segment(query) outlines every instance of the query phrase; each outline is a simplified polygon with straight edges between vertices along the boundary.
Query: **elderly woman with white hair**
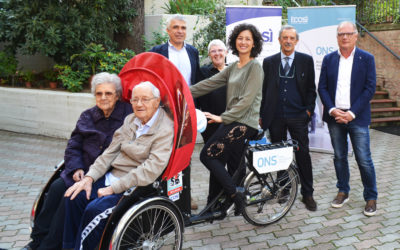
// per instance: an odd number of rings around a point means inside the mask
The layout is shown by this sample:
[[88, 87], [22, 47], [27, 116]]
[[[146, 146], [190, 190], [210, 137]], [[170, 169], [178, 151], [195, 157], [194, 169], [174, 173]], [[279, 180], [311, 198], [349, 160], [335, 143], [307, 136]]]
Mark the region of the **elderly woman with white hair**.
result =
[[24, 249], [62, 249], [62, 242], [65, 208], [63, 196], [66, 190], [76, 182], [80, 181], [98, 156], [110, 145], [114, 133], [123, 123], [126, 116], [132, 113], [132, 108], [129, 103], [121, 102], [120, 99], [122, 93], [121, 80], [116, 74], [111, 74], [104, 72], [95, 75], [92, 79], [91, 86], [91, 90], [95, 97], [96, 105], [82, 113], [72, 133], [67, 145], [64, 158], [65, 164], [65, 168], [61, 174], [61, 176], [52, 183], [44, 201], [43, 206], [39, 214], [34, 221], [34, 226], [31, 235], [32, 240]]

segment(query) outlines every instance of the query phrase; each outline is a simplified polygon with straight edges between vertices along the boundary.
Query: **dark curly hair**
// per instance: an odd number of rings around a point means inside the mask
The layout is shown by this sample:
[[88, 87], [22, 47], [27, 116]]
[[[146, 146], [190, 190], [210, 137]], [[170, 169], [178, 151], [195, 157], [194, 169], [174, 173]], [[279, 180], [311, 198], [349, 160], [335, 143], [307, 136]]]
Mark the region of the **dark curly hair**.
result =
[[228, 44], [228, 45], [232, 51], [232, 55], [233, 54], [238, 56], [239, 55], [238, 51], [236, 47], [236, 40], [240, 33], [245, 30], [249, 30], [252, 34], [252, 37], [254, 42], [254, 46], [251, 51], [250, 56], [250, 57], [254, 58], [258, 56], [262, 50], [263, 40], [261, 35], [257, 28], [254, 25], [250, 24], [243, 23], [234, 27], [234, 28], [229, 37]]

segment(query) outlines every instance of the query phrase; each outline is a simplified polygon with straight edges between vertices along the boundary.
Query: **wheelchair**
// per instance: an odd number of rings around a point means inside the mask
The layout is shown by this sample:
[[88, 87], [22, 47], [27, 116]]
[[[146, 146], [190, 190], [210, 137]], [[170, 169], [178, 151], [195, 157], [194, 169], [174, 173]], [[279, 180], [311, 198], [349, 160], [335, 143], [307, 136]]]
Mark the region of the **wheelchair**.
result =
[[[109, 217], [101, 239], [98, 245], [98, 249], [182, 249], [183, 237], [185, 227], [216, 220], [221, 220], [234, 213], [233, 201], [222, 191], [201, 211], [197, 214], [191, 214], [190, 203], [190, 159], [194, 148], [196, 136], [196, 120], [194, 104], [188, 87], [180, 73], [170, 61], [162, 56], [151, 52], [146, 52], [136, 56], [128, 62], [120, 72], [123, 88], [123, 100], [129, 100], [133, 86], [143, 81], [152, 81], [160, 90], [163, 106], [174, 121], [174, 144], [168, 165], [163, 174], [153, 184], [143, 187], [135, 187], [126, 191]], [[263, 226], [275, 223], [286, 215], [294, 203], [297, 195], [299, 179], [296, 164], [293, 158], [293, 150], [297, 150], [297, 142], [289, 141], [273, 144], [256, 143], [252, 144], [248, 140], [239, 167], [233, 176], [234, 181], [245, 189], [246, 205], [242, 216], [250, 223], [254, 225]], [[65, 166], [62, 161], [56, 166], [56, 170], [34, 203], [31, 214], [31, 225], [33, 228], [35, 215], [39, 214], [45, 195], [53, 180], [57, 179]], [[250, 139], [257, 140], [264, 134], [260, 132], [256, 137]]]

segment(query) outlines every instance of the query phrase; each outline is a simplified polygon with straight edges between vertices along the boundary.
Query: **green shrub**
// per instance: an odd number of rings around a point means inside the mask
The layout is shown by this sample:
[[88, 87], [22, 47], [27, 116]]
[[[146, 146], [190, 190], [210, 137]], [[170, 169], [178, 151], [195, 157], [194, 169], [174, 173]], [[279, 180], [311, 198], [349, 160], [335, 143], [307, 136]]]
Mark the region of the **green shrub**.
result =
[[83, 84], [88, 81], [88, 80], [90, 76], [89, 72], [86, 70], [82, 72], [78, 71], [71, 70], [71, 66], [65, 65], [56, 65], [53, 67], [59, 71], [58, 78], [63, 84], [65, 88], [69, 91], [74, 92], [80, 92], [83, 88]]
[[100, 72], [106, 72], [118, 74], [123, 67], [135, 54], [132, 50], [126, 49], [120, 52], [106, 51], [103, 45], [93, 43], [86, 46], [82, 53], [72, 55], [69, 65], [56, 65], [55, 67], [59, 72], [58, 78], [69, 91], [78, 92], [82, 90], [85, 83], [87, 83], [90, 76]]
[[207, 15], [207, 14], [215, 9], [217, 0], [169, 0], [169, 2], [165, 4], [163, 8], [166, 12], [168, 14], [174, 14], [195, 15]]
[[0, 42], [7, 42], [8, 46], [14, 53], [19, 49], [24, 54], [32, 54], [39, 53], [52, 58], [58, 63], [64, 64], [68, 64], [71, 56], [82, 51], [87, 44], [94, 43], [102, 43], [107, 50], [115, 49], [117, 45], [113, 38], [132, 30], [132, 20], [137, 15], [135, 10], [132, 6], [132, 0], [93, 0], [89, 1], [75, 0], [62, 1], [54, 0], [45, 1], [41, 0], [8, 0], [1, 3], [0, 10]]
[[1, 77], [3, 83], [5, 83], [9, 81], [15, 75], [17, 67], [17, 61], [14, 56], [7, 53], [3, 51], [0, 51], [0, 79]]
[[226, 13], [225, 4], [225, 0], [218, 0], [214, 9], [205, 15], [209, 20], [211, 22], [205, 27], [198, 30], [195, 33], [193, 37], [194, 42], [194, 46], [199, 50], [199, 54], [203, 57], [207, 57], [208, 53], [207, 48], [210, 41], [214, 39], [219, 39], [225, 42], [226, 38], [226, 20], [225, 11]]

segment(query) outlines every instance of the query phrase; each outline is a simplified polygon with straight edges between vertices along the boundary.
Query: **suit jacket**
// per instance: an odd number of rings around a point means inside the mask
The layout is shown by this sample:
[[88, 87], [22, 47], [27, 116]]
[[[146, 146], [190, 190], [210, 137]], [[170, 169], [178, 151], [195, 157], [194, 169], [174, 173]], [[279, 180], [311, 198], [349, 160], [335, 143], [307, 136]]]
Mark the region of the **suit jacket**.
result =
[[[262, 121], [262, 127], [265, 131], [269, 127], [274, 117], [280, 93], [279, 92], [279, 86], [280, 80], [279, 73], [281, 62], [281, 52], [264, 59], [263, 63], [264, 77], [260, 114]], [[295, 52], [294, 60], [292, 66], [295, 65], [295, 76], [297, 89], [301, 97], [303, 104], [310, 113], [313, 114], [315, 106], [316, 95], [315, 78], [314, 65], [312, 57], [306, 54], [298, 52]]]
[[[201, 75], [199, 63], [199, 54], [197, 49], [191, 45], [190, 44], [186, 44], [186, 50], [188, 54], [190, 62], [191, 62], [191, 83], [189, 84], [193, 85], [199, 81], [200, 81], [201, 77]], [[160, 45], [154, 46], [150, 51], [150, 52], [154, 52], [162, 55], [166, 57], [167, 58], [169, 58], [168, 51], [168, 41], [167, 43]]]
[[[350, 110], [355, 114], [356, 118], [350, 123], [352, 123], [362, 126], [368, 126], [371, 121], [370, 101], [375, 93], [376, 83], [376, 75], [375, 64], [373, 55], [356, 47], [352, 69], [350, 91]], [[335, 107], [335, 100], [338, 74], [340, 57], [337, 50], [324, 57], [322, 64], [318, 88], [319, 94], [324, 107], [323, 116], [323, 120], [326, 122], [335, 122], [334, 118], [328, 113], [331, 108]]]

